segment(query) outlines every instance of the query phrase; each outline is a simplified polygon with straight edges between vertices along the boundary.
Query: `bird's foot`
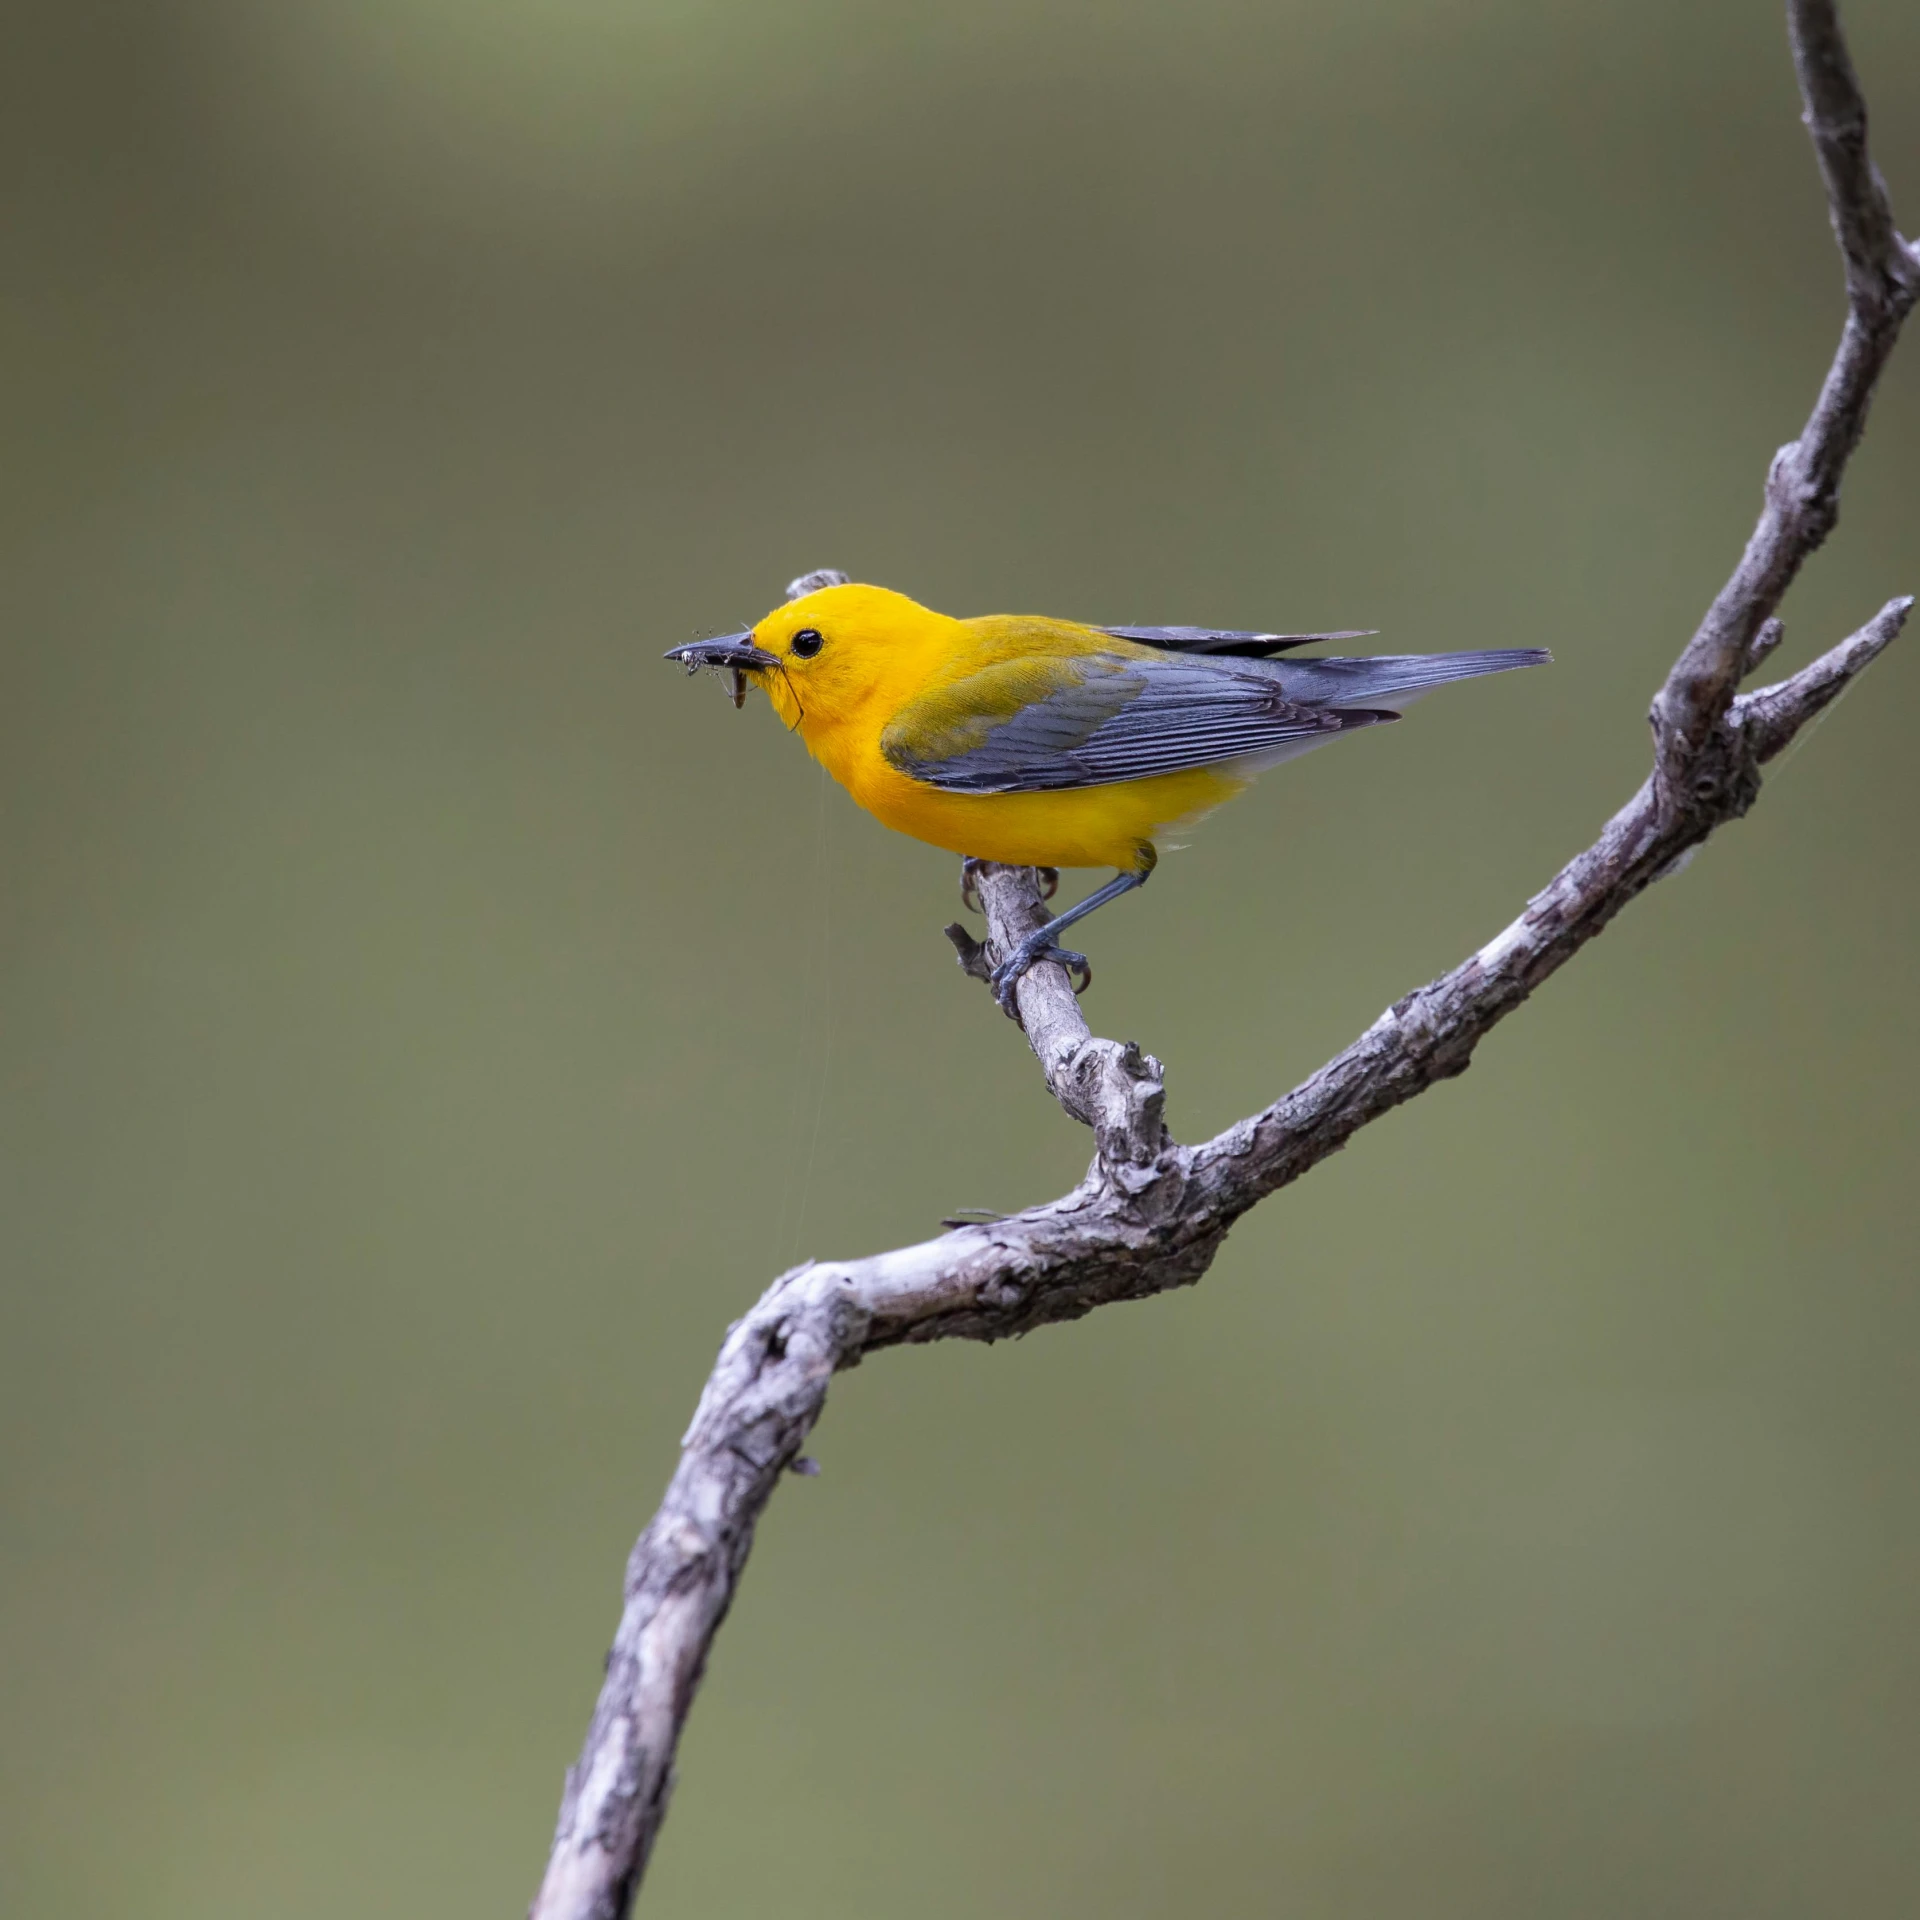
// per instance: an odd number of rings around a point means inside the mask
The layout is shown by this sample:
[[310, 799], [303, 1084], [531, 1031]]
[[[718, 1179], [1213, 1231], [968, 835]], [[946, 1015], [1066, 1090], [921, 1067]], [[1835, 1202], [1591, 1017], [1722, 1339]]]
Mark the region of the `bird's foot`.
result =
[[[961, 903], [966, 910], [978, 913], [985, 911], [977, 889], [978, 872], [987, 862], [972, 856], [963, 856], [959, 886]], [[1039, 867], [1034, 870], [1039, 880], [1043, 899], [1051, 900], [1057, 892], [1060, 881], [1059, 868]]]
[[1043, 928], [1022, 942], [989, 976], [989, 984], [1002, 1010], [1012, 1018], [1018, 1018], [1013, 992], [1020, 978], [1034, 965], [1050, 961], [1067, 969], [1075, 994], [1084, 994], [1093, 979], [1090, 963], [1085, 955], [1054, 945], [1047, 928]]

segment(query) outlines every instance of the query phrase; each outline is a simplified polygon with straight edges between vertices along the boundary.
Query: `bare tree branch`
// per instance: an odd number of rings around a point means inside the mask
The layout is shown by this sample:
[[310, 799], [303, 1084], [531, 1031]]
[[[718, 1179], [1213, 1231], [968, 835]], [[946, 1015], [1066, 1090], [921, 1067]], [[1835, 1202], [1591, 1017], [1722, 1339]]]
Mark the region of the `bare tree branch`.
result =
[[[954, 1337], [992, 1340], [1197, 1281], [1238, 1216], [1339, 1149], [1362, 1126], [1467, 1065], [1480, 1039], [1631, 901], [1758, 797], [1761, 768], [1838, 697], [1899, 632], [1913, 602], [1902, 597], [1791, 679], [1736, 697], [1737, 685], [1780, 643], [1776, 606], [1802, 564], [1834, 526], [1844, 464], [1861, 435], [1873, 387], [1920, 289], [1920, 257], [1899, 235], [1865, 143], [1866, 113], [1830, 0], [1790, 0], [1789, 21], [1805, 110], [1847, 270], [1848, 309], [1839, 347], [1804, 432], [1771, 463], [1760, 520], [1739, 563], [1653, 700], [1654, 766], [1644, 785], [1505, 930], [1447, 974], [1408, 994], [1300, 1087], [1201, 1146], [1183, 1147], [1166, 1134], [1160, 1065], [1133, 1045], [1092, 1037], [1061, 967], [1038, 965], [1017, 986], [1019, 1019], [1055, 1098], [1096, 1133], [1098, 1156], [1073, 1192], [1005, 1220], [961, 1226], [930, 1242], [861, 1259], [807, 1264], [780, 1277], [728, 1335], [687, 1434], [670, 1487], [628, 1562], [624, 1608], [582, 1755], [568, 1777], [552, 1854], [531, 1920], [619, 1920], [627, 1911], [665, 1814], [679, 1734], [767, 1502], [821, 1413], [831, 1376], [879, 1347]], [[986, 867], [977, 875], [995, 960], [1048, 917], [1032, 870]]]
[[1886, 190], [1866, 148], [1867, 112], [1831, 0], [1789, 0], [1789, 29], [1807, 125], [1827, 190], [1831, 220], [1844, 258], [1849, 307], [1838, 350], [1805, 430], [1775, 455], [1768, 477], [1762, 514], [1741, 560], [1683, 652], [1654, 703], [1656, 734], [1655, 778], [1668, 802], [1721, 719], [1759, 633], [1803, 564], [1835, 526], [1844, 467], [1861, 435], [1874, 386], [1920, 289], [1920, 259], [1895, 229]]

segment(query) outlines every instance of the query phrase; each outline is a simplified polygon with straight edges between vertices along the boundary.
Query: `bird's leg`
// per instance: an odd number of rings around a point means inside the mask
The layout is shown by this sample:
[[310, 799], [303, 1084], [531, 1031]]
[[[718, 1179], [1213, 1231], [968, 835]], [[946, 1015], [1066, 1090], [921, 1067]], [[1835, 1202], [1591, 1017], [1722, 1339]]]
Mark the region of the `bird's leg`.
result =
[[989, 983], [1002, 1010], [1014, 1015], [1013, 990], [1020, 977], [1032, 966], [1045, 960], [1054, 962], [1082, 975], [1075, 991], [1084, 993], [1091, 980], [1091, 968], [1085, 956], [1056, 946], [1053, 935], [1111, 901], [1144, 885], [1153, 868], [1150, 857], [1140, 868], [1124, 872], [1023, 940], [993, 971]]

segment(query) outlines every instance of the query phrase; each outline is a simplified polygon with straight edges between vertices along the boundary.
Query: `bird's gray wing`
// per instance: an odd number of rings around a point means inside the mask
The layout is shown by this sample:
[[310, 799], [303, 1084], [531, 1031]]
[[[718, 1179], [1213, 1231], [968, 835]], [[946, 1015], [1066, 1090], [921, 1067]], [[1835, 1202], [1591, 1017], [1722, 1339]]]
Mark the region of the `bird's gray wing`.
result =
[[1074, 658], [1000, 663], [908, 703], [881, 735], [881, 751], [894, 768], [941, 790], [979, 794], [1054, 791], [1102, 785], [1234, 761], [1268, 764], [1355, 727], [1398, 717], [1388, 712], [1315, 709], [1289, 699], [1275, 674], [1180, 658], [1094, 655]]
[[1241, 630], [1223, 630], [1189, 626], [1109, 626], [1095, 629], [1111, 636], [1172, 652], [1216, 656], [1259, 657], [1317, 642], [1348, 641], [1371, 636], [1374, 630], [1354, 630], [1318, 633], [1288, 634]]

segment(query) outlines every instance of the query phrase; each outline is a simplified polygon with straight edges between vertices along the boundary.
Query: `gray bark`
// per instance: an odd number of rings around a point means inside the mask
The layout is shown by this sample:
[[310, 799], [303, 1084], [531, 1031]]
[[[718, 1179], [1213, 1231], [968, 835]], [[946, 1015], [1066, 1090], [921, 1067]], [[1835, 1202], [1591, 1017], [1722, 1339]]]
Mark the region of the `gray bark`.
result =
[[[1742, 695], [1738, 686], [1780, 643], [1779, 599], [1835, 522], [1844, 467], [1862, 432], [1873, 387], [1920, 289], [1920, 254], [1896, 232], [1884, 187], [1866, 151], [1866, 112], [1830, 0], [1789, 0], [1789, 23], [1801, 94], [1846, 269], [1848, 305], [1839, 347], [1804, 431], [1774, 457], [1758, 523], [1742, 557], [1653, 700], [1653, 766], [1643, 786], [1502, 932], [1446, 974], [1407, 994], [1301, 1086], [1206, 1143], [1182, 1146], [1166, 1133], [1161, 1066], [1134, 1046], [1092, 1036], [1061, 967], [1038, 965], [1017, 986], [1018, 1016], [1053, 1096], [1096, 1135], [1097, 1157], [1072, 1192], [1007, 1219], [959, 1226], [934, 1240], [865, 1258], [808, 1263], [779, 1277], [729, 1333], [698, 1405], [666, 1496], [628, 1561], [623, 1611], [585, 1744], [567, 1781], [549, 1866], [531, 1920], [616, 1920], [628, 1910], [666, 1811], [678, 1737], [751, 1547], [755, 1524], [821, 1413], [832, 1376], [880, 1347], [958, 1337], [992, 1341], [1199, 1280], [1237, 1217], [1339, 1149], [1362, 1126], [1467, 1066], [1480, 1039], [1640, 893], [1758, 798], [1762, 767], [1845, 690], [1901, 629], [1912, 601], [1901, 597], [1792, 678]], [[961, 935], [963, 965], [996, 959], [1049, 917], [1032, 870], [982, 867], [976, 876], [990, 934], [980, 952]]]

